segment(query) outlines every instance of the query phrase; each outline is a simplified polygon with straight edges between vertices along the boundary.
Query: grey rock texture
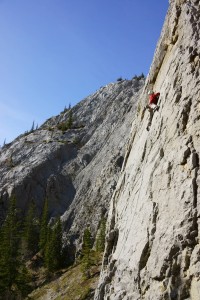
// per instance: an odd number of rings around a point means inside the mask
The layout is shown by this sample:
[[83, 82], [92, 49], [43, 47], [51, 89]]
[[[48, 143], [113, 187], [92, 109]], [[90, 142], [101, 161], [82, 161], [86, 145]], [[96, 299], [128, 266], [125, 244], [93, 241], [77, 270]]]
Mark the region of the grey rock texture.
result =
[[[200, 81], [199, 77], [200, 61], [200, 1], [172, 0], [169, 9], [146, 83], [138, 105], [137, 115], [132, 125], [131, 136], [124, 161], [123, 170], [112, 198], [107, 227], [107, 241], [105, 250], [100, 282], [94, 299], [125, 300], [137, 300], [141, 299], [156, 300], [180, 300], [185, 299], [200, 300], [200, 171], [199, 166], [200, 144]], [[148, 111], [143, 109], [148, 98], [147, 93], [149, 88], [161, 93], [159, 102], [160, 110], [154, 114], [150, 131], [146, 131], [148, 120]]]
[[[125, 151], [125, 147], [127, 143], [141, 88], [144, 86], [144, 79], [131, 79], [109, 84], [83, 100], [71, 109], [65, 109], [60, 115], [50, 118], [38, 129], [20, 136], [10, 144], [3, 147], [0, 154], [0, 203], [1, 207], [0, 212], [1, 221], [4, 219], [8, 205], [9, 196], [16, 195], [17, 205], [25, 214], [31, 201], [35, 202], [39, 215], [42, 210], [46, 198], [48, 199], [49, 209], [49, 217], [52, 218], [58, 215], [62, 216], [65, 237], [75, 245], [88, 223], [91, 225], [92, 234], [95, 234], [102, 216], [106, 214], [112, 194], [115, 188], [121, 168]], [[62, 128], [69, 120], [70, 114], [72, 114], [73, 124], [71, 129]]]

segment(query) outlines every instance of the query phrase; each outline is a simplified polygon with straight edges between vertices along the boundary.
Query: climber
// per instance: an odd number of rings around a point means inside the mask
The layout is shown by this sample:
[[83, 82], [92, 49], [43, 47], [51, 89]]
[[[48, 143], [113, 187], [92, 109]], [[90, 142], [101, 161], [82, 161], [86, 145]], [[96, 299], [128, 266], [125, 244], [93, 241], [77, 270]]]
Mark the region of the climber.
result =
[[159, 99], [160, 93], [154, 93], [151, 89], [148, 93], [149, 97], [149, 103], [146, 107], [146, 109], [148, 109], [150, 113], [150, 115], [147, 127], [146, 129], [149, 131], [153, 117], [154, 112], [159, 109], [159, 106], [157, 104]]
[[160, 94], [161, 93], [154, 93], [151, 89], [148, 93], [149, 97], [149, 105], [148, 103], [147, 108], [153, 109], [153, 111], [155, 111], [159, 109], [159, 106], [157, 105]]

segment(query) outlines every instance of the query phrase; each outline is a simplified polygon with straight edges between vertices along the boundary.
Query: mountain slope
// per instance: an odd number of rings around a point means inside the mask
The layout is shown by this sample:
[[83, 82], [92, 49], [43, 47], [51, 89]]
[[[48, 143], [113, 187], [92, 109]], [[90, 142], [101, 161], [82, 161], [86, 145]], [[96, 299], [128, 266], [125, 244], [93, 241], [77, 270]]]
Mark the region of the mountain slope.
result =
[[49, 219], [62, 214], [64, 234], [68, 241], [73, 244], [73, 257], [76, 250], [74, 246], [76, 240], [81, 241], [83, 231], [89, 223], [94, 236], [101, 219], [108, 209], [110, 198], [117, 182], [123, 160], [125, 145], [128, 139], [131, 122], [134, 116], [140, 88], [144, 85], [144, 78], [136, 78], [132, 80], [124, 80], [110, 84], [85, 99], [72, 108], [66, 109], [59, 115], [49, 119], [38, 129], [20, 136], [15, 140], [1, 149], [0, 164], [1, 179], [0, 184], [1, 206], [0, 218], [4, 220], [10, 196], [15, 194], [18, 206], [25, 214], [31, 202], [35, 202], [38, 213], [40, 215], [46, 198], [49, 206]]
[[200, 141], [199, 137], [200, 121], [200, 83], [199, 79], [200, 51], [200, 6], [199, 1], [170, 0], [170, 6], [152, 64], [138, 108], [144, 107], [147, 100], [147, 91], [151, 88], [156, 92], [160, 92], [159, 111], [154, 114], [150, 131], [146, 131], [149, 116], [147, 111], [138, 109], [138, 114], [132, 125], [132, 131], [129, 145], [126, 155], [122, 173], [112, 198], [107, 227], [107, 241], [99, 286], [96, 292], [95, 299], [128, 299], [150, 299], [154, 300], [161, 299], [200, 299], [199, 263], [200, 246], [199, 241], [200, 233], [199, 224], [200, 220], [199, 169]]

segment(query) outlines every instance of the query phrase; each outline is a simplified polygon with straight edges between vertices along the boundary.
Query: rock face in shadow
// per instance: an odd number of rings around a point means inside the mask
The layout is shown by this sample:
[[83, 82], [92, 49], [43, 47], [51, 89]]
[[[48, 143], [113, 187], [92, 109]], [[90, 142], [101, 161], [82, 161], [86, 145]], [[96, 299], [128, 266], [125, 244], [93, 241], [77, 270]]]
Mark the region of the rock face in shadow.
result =
[[107, 227], [107, 240], [100, 282], [94, 299], [127, 300], [147, 299], [157, 300], [161, 299], [172, 300], [190, 299], [195, 300], [200, 299], [200, 175], [199, 165], [200, 145], [200, 82], [199, 76], [200, 64], [200, 2], [195, 0], [187, 1], [175, 0], [170, 2], [170, 6], [152, 64], [138, 108], [144, 107], [148, 98], [147, 91], [152, 88], [155, 92], [160, 92], [159, 111], [154, 113], [150, 131], [146, 131], [148, 120], [148, 111], [139, 109], [133, 124], [129, 144], [124, 160], [123, 170], [112, 198]]
[[48, 119], [39, 129], [23, 134], [0, 150], [0, 190], [1, 206], [0, 215], [1, 221], [5, 218], [9, 197], [15, 194], [17, 201], [17, 205], [25, 214], [31, 202], [34, 202], [40, 215], [46, 198], [48, 200], [49, 210], [49, 217], [62, 216], [65, 237], [78, 244], [84, 230], [89, 223], [94, 236], [101, 219], [107, 212], [112, 193], [115, 189], [123, 162], [126, 144], [130, 135], [131, 125], [135, 112], [141, 89], [144, 85], [144, 79], [136, 78], [132, 80], [123, 80], [119, 82], [109, 84], [83, 100], [72, 108], [66, 109], [59, 115]]

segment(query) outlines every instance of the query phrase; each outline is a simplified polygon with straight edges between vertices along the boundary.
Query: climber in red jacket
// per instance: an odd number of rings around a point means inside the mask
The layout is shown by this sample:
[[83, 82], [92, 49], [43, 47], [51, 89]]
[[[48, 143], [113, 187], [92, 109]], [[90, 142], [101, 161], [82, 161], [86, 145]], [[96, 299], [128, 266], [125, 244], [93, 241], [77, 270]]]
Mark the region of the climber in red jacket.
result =
[[160, 94], [161, 93], [154, 93], [151, 89], [148, 93], [149, 97], [149, 105], [148, 103], [147, 108], [149, 108], [153, 109], [153, 111], [159, 110], [158, 109], [159, 107], [157, 105]]
[[159, 109], [159, 106], [157, 105], [160, 94], [161, 93], [154, 93], [151, 89], [148, 93], [149, 97], [149, 104], [145, 107], [149, 110], [150, 114], [150, 115], [147, 127], [146, 129], [149, 131], [153, 117], [154, 112]]

